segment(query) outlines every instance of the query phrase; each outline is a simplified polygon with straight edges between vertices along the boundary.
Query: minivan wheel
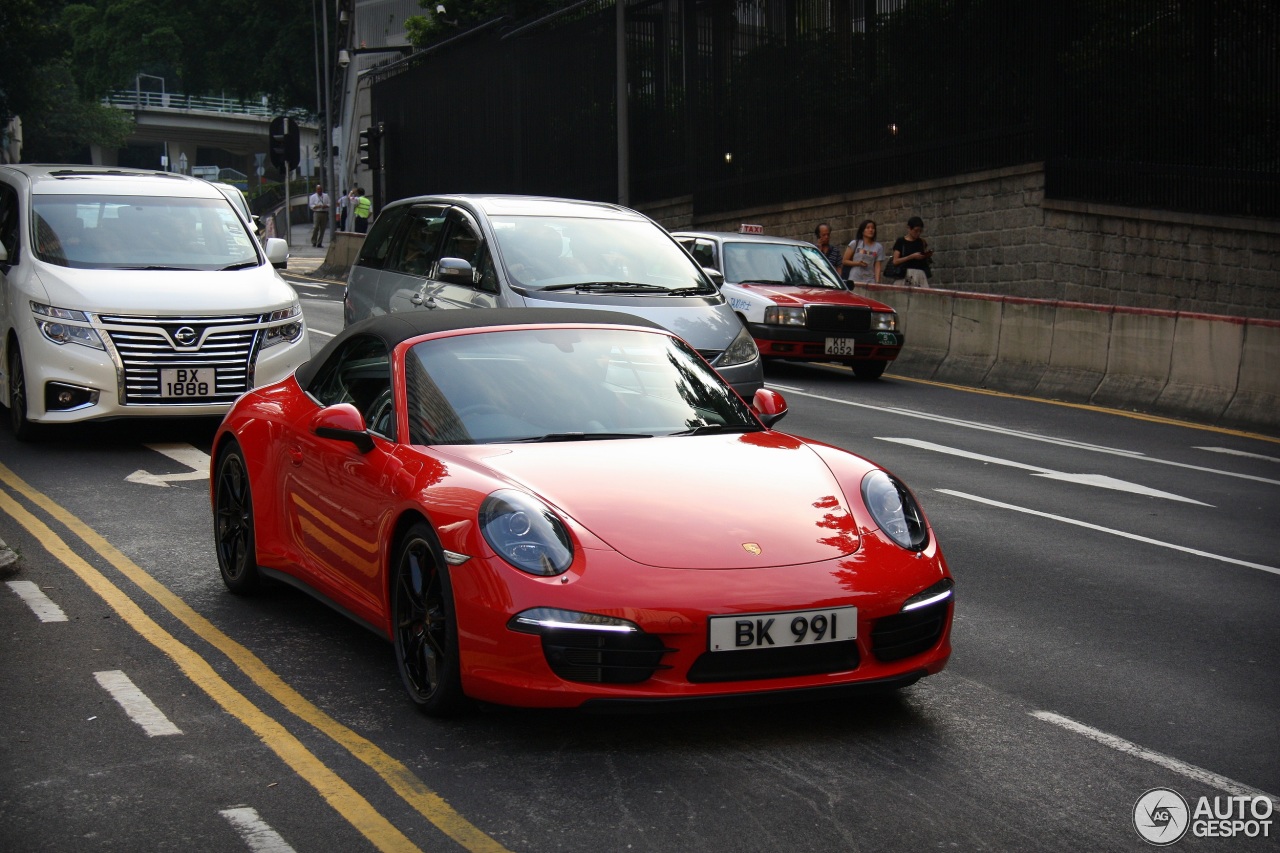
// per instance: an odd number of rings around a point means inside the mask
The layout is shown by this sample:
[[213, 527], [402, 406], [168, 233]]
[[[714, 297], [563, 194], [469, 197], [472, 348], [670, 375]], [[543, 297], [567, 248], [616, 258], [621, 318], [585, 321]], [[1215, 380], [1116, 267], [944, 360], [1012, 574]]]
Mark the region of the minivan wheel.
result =
[[28, 397], [23, 363], [19, 347], [15, 342], [10, 348], [8, 355], [9, 375], [9, 391], [8, 404], [10, 424], [15, 438], [21, 441], [30, 441], [36, 437], [38, 430], [37, 425], [29, 420], [27, 411]]

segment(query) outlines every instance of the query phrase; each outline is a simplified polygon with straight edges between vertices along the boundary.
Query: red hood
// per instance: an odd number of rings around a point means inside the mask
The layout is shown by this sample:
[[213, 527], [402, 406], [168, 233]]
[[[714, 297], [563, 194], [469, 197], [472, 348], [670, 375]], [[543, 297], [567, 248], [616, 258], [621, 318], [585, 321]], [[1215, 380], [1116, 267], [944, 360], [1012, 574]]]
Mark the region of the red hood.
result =
[[837, 558], [856, 551], [860, 540], [840, 487], [823, 461], [802, 442], [778, 432], [740, 435], [702, 436], [524, 445], [453, 447], [448, 449], [502, 475], [520, 482], [629, 559], [646, 565], [674, 568], [738, 569], [807, 563]]
[[848, 291], [837, 290], [830, 288], [786, 286], [741, 283], [741, 287], [753, 293], [762, 295], [780, 306], [790, 306], [808, 304], [829, 304], [868, 307], [880, 311], [893, 311], [890, 307], [880, 302], [863, 297]]

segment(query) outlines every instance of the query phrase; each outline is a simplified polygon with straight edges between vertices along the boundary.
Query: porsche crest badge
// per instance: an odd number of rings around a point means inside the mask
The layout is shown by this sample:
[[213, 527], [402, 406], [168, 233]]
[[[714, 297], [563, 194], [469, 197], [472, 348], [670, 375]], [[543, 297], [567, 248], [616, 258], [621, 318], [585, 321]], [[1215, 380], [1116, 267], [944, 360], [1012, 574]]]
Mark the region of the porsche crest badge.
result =
[[761, 555], [762, 551], [761, 547], [755, 543], [741, 543], [744, 550], [756, 556]]

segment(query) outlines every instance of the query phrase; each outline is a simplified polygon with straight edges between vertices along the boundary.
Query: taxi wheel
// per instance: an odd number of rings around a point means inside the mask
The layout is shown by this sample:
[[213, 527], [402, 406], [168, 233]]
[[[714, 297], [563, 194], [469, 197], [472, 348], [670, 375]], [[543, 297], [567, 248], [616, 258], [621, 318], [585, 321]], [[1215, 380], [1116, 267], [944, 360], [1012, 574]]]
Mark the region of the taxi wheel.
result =
[[15, 342], [10, 348], [8, 356], [9, 376], [9, 392], [8, 407], [12, 432], [18, 441], [29, 441], [36, 438], [38, 427], [27, 418], [27, 389], [23, 361], [18, 347]]
[[216, 483], [214, 503], [215, 544], [218, 563], [224, 583], [232, 593], [241, 595], [256, 591], [261, 579], [256, 562], [253, 508], [250, 484], [243, 452], [233, 443], [220, 454], [216, 470]]
[[859, 379], [866, 380], [877, 380], [883, 375], [889, 363], [885, 361], [862, 361], [854, 363], [852, 368], [855, 376]]
[[420, 711], [430, 716], [445, 717], [460, 713], [467, 705], [461, 682], [456, 619], [451, 583], [447, 568], [438, 549], [434, 547], [434, 533], [427, 524], [418, 523], [405, 534], [397, 551], [392, 591], [392, 610], [394, 621], [396, 661], [402, 681], [411, 699]]

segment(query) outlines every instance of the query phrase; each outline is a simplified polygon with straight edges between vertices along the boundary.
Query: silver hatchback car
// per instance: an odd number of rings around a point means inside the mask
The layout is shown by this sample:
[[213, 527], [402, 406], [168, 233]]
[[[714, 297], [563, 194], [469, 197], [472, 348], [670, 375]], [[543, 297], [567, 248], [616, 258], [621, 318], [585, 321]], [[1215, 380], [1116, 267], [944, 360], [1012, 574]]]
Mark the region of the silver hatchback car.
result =
[[386, 206], [370, 230], [348, 278], [345, 301], [345, 323], [401, 311], [499, 307], [609, 308], [641, 316], [670, 330], [691, 344], [748, 401], [763, 384], [762, 362], [753, 339], [709, 276], [661, 226], [638, 212], [613, 204], [551, 198], [491, 195], [450, 195], [407, 198]]

